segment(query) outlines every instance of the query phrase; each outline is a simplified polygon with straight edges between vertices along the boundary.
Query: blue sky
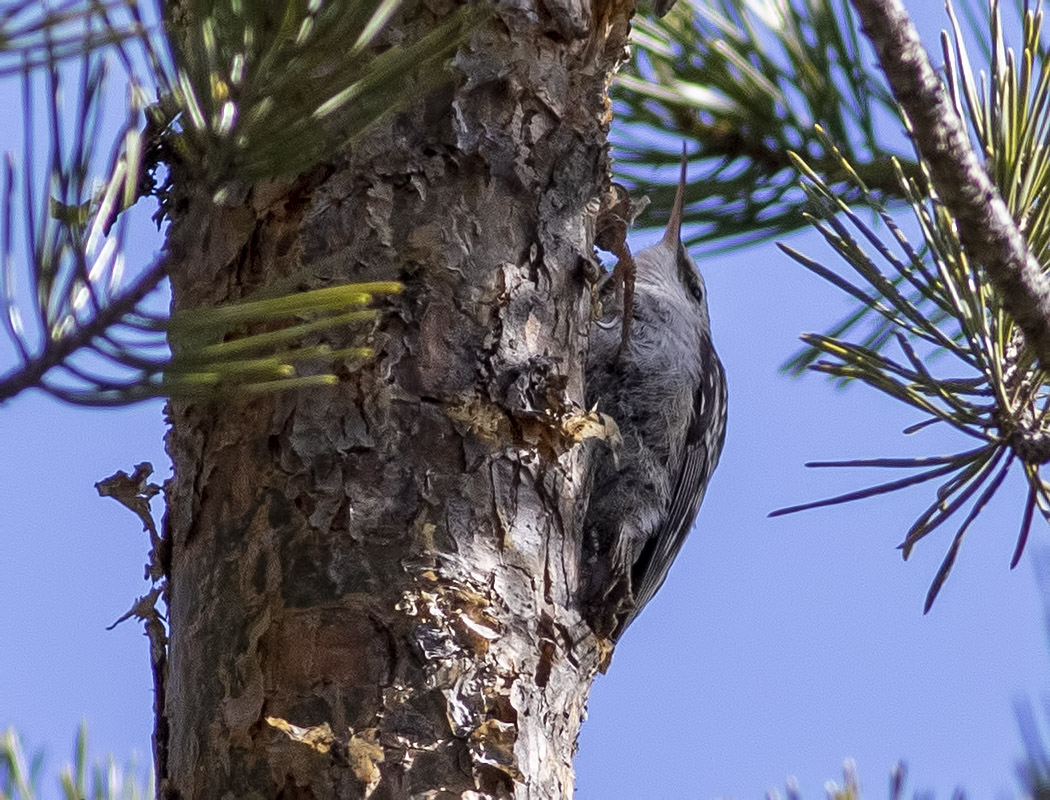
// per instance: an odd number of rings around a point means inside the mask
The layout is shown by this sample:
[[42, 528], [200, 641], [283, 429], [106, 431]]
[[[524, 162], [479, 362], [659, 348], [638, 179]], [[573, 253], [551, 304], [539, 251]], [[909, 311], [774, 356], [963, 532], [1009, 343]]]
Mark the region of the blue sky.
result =
[[[929, 616], [922, 614], [922, 601], [954, 530], [944, 529], [922, 541], [906, 564], [895, 548], [911, 520], [929, 501], [928, 488], [772, 520], [765, 515], [775, 508], [867, 485], [874, 476], [853, 470], [815, 471], [802, 467], [807, 460], [936, 453], [959, 449], [960, 441], [936, 429], [904, 438], [900, 430], [918, 419], [908, 410], [861, 387], [840, 392], [816, 376], [790, 381], [777, 367], [795, 349], [800, 331], [822, 331], [848, 307], [841, 297], [769, 244], [700, 262], [709, 289], [713, 334], [731, 383], [727, 445], [695, 529], [667, 582], [618, 647], [610, 673], [596, 680], [578, 755], [578, 798], [756, 798], [795, 774], [807, 798], [823, 797], [824, 780], [838, 778], [843, 757], [855, 757], [870, 798], [883, 796], [890, 768], [901, 758], [909, 761], [909, 786], [947, 797], [960, 785], [975, 799], [1015, 795], [1014, 766], [1022, 751], [1011, 703], [1050, 691], [1050, 666], [1029, 555], [1012, 574], [1008, 566], [1021, 513], [1022, 487], [1009, 483], [968, 536], [956, 567]], [[68, 756], [77, 724], [88, 719], [93, 754], [148, 760], [152, 704], [146, 640], [133, 622], [105, 631], [147, 587], [141, 575], [148, 542], [132, 515], [93, 490], [96, 480], [147, 459], [167, 478], [161, 405], [156, 402], [118, 411], [85, 411], [28, 393], [0, 408], [0, 509], [0, 727], [17, 726], [30, 746], [46, 748], [51, 776]], [[941, 24], [940, 3], [909, 3], [930, 43]], [[814, 257], [831, 257], [819, 238], [805, 232], [790, 238], [793, 246]], [[131, 259], [148, 260], [159, 239], [143, 235]], [[16, 150], [18, 133], [0, 125], [0, 150]], [[0, 107], [11, 108], [17, 86], [0, 84]], [[1029, 547], [1047, 546], [1049, 532], [1037, 522]], [[58, 796], [55, 784], [45, 781], [44, 797]]]

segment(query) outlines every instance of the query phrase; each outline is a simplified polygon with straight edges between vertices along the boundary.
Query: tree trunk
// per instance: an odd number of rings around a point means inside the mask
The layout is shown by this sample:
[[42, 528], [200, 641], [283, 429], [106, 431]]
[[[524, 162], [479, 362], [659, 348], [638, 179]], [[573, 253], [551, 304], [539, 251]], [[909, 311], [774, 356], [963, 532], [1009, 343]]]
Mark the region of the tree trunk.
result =
[[[167, 489], [171, 560], [167, 754], [159, 777], [167, 797], [408, 798], [570, 798], [573, 788], [572, 759], [591, 681], [604, 655], [575, 603], [587, 453], [575, 443], [565, 419], [581, 412], [595, 213], [607, 173], [607, 81], [624, 54], [628, 3], [540, 0], [507, 4], [461, 49], [453, 64], [464, 78], [389, 120], [343, 156], [294, 179], [257, 185], [220, 205], [185, 181], [169, 238], [175, 309], [235, 301], [284, 278], [303, 289], [355, 281], [401, 280], [407, 288], [373, 332], [375, 358], [345, 374], [337, 386], [226, 403], [172, 402], [168, 446], [176, 472]], [[387, 43], [425, 31], [450, 3], [436, 1], [389, 26]]]

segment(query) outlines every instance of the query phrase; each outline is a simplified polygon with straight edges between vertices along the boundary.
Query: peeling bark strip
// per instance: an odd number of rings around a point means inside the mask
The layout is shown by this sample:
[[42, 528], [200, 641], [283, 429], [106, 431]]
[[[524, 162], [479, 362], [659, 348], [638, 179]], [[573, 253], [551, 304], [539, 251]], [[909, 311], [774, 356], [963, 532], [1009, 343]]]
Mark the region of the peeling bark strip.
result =
[[[175, 310], [232, 302], [282, 278], [308, 289], [347, 281], [402, 280], [407, 289], [373, 332], [375, 359], [334, 387], [225, 405], [172, 402], [168, 446], [176, 472], [166, 491], [172, 544], [170, 609], [169, 760], [160, 791], [171, 798], [569, 798], [573, 791], [572, 757], [592, 678], [602, 654], [576, 608], [578, 531], [586, 475], [585, 448], [574, 447], [583, 395], [582, 366], [591, 301], [584, 268], [591, 260], [594, 218], [607, 173], [607, 81], [624, 54], [629, 3], [539, 0], [498, 5], [495, 18], [454, 59], [463, 80], [388, 121], [344, 156], [293, 180], [257, 185], [219, 207], [175, 170], [181, 197], [169, 237]], [[384, 45], [428, 29], [451, 3], [427, 2], [391, 24]], [[350, 344], [327, 331], [333, 350]]]
[[933, 68], [916, 30], [899, 0], [850, 0], [862, 21], [863, 32], [871, 39], [895, 97], [905, 111], [913, 130], [913, 140], [929, 165], [932, 182], [937, 195], [959, 223], [959, 237], [971, 261], [984, 268], [1001, 297], [1005, 310], [1020, 326], [1044, 368], [1050, 367], [1050, 281], [1029, 251], [1026, 242], [972, 148], [965, 128]]

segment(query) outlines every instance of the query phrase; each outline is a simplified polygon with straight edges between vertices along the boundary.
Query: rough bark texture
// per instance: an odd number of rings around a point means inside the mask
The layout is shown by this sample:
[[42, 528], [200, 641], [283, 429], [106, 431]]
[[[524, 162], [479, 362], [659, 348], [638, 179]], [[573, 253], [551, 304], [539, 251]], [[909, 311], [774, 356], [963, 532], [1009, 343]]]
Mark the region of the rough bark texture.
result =
[[[604, 654], [576, 608], [579, 519], [587, 456], [561, 425], [583, 400], [582, 367], [591, 300], [588, 280], [597, 199], [606, 180], [606, 82], [624, 53], [626, 9], [571, 0], [506, 3], [454, 60], [463, 80], [390, 121], [342, 158], [295, 179], [253, 187], [220, 208], [188, 186], [170, 235], [175, 307], [189, 308], [234, 300], [290, 275], [304, 288], [349, 281], [398, 279], [408, 287], [373, 334], [377, 357], [333, 388], [227, 404], [172, 403], [168, 447], [176, 469], [167, 491], [172, 559], [170, 577], [169, 759], [161, 790], [169, 797], [404, 798], [571, 797], [572, 758], [590, 684]], [[434, 0], [414, 18], [394, 21], [388, 40], [423, 31], [452, 4]]]
[[1023, 236], [973, 150], [965, 128], [932, 65], [915, 28], [899, 0], [852, 0], [867, 36], [871, 39], [895, 98], [908, 115], [914, 141], [929, 166], [932, 183], [938, 197], [959, 222], [959, 237], [970, 259], [984, 268], [1001, 297], [1005, 309], [1021, 328], [1045, 368], [1050, 366], [1050, 282], [1031, 253]]

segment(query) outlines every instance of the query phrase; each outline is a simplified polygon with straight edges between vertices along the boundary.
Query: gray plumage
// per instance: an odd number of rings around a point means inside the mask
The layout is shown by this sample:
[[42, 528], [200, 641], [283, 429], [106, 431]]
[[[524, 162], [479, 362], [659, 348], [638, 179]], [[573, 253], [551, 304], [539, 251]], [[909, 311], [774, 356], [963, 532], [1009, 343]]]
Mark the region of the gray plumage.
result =
[[721, 452], [725, 433], [727, 397], [724, 371], [712, 345], [704, 282], [680, 240], [686, 162], [684, 150], [680, 182], [665, 234], [659, 243], [633, 256], [637, 267], [631, 335], [621, 353], [621, 310], [613, 299], [603, 318], [592, 323], [586, 373], [586, 403], [617, 421], [623, 441], [616, 453], [604, 445], [595, 454], [592, 489], [584, 526], [583, 563], [585, 609], [596, 632], [616, 640], [660, 588], [692, 525]]

